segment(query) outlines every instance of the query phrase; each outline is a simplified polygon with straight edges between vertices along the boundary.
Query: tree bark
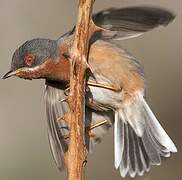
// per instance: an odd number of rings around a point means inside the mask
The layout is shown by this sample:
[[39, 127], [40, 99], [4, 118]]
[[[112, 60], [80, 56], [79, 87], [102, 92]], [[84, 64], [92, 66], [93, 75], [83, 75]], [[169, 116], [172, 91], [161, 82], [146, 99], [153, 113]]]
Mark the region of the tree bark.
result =
[[70, 110], [67, 116], [67, 120], [70, 134], [69, 135], [69, 148], [65, 158], [66, 160], [67, 168], [68, 180], [83, 180], [84, 176], [84, 168], [86, 161], [85, 133], [85, 125], [84, 120], [85, 122], [85, 73], [87, 66], [87, 61], [89, 41], [91, 36], [89, 33], [89, 27], [91, 23], [92, 10], [92, 6], [94, 2], [93, 0], [79, 0], [79, 7], [77, 23], [75, 31], [75, 35], [72, 47], [70, 53], [71, 60], [70, 85], [70, 93], [68, 99]]

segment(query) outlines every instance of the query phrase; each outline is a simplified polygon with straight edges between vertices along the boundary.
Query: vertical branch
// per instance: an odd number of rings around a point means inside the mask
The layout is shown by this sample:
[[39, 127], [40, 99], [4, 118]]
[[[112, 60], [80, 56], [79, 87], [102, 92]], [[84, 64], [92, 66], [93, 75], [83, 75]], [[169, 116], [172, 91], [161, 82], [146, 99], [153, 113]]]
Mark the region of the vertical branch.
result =
[[70, 79], [70, 94], [68, 100], [70, 108], [70, 112], [68, 114], [67, 119], [70, 135], [69, 148], [66, 157], [68, 173], [68, 180], [82, 180], [84, 172], [84, 165], [86, 161], [86, 151], [84, 138], [85, 136], [85, 129], [84, 125], [85, 113], [85, 73], [87, 65], [87, 61], [88, 47], [90, 37], [89, 32], [89, 28], [91, 20], [93, 0], [79, 0], [79, 7], [78, 16], [74, 39], [72, 47], [70, 56], [72, 60], [71, 66]]

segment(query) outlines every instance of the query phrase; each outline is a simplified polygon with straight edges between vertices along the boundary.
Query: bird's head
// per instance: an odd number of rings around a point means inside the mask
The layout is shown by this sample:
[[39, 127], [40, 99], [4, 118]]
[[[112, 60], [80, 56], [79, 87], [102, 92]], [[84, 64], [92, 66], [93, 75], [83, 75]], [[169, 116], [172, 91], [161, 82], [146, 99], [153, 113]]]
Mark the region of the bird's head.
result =
[[57, 41], [53, 40], [45, 39], [34, 39], [26, 42], [22, 45], [14, 52], [11, 64], [11, 68], [9, 72], [5, 74], [2, 78], [5, 79], [10, 77], [15, 76], [26, 79], [32, 79], [45, 78], [48, 72], [47, 68], [48, 64], [49, 61], [53, 61], [57, 59], [59, 55], [59, 49], [58, 51]]

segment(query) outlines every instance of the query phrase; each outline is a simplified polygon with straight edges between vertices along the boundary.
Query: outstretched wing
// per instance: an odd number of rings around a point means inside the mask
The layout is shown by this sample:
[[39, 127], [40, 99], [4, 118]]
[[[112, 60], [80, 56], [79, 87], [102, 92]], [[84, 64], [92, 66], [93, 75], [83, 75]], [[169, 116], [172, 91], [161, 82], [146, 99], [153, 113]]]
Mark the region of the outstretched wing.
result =
[[175, 17], [175, 15], [169, 11], [161, 8], [155, 7], [150, 7], [144, 6], [142, 7], [136, 7], [116, 8], [112, 8], [104, 10], [94, 15], [93, 18], [95, 24], [107, 30], [100, 33], [101, 38], [108, 39], [120, 40], [127, 39], [139, 36], [143, 34], [143, 33], [151, 30], [161, 25], [165, 26], [169, 24]]
[[[46, 82], [45, 99], [46, 105], [46, 109], [48, 125], [48, 135], [51, 149], [53, 157], [59, 169], [62, 170], [64, 167], [64, 153], [68, 150], [69, 136], [69, 130], [66, 123], [63, 118], [65, 113], [69, 111], [68, 103], [64, 101], [60, 101], [66, 98], [66, 96], [64, 92], [64, 88], [61, 84], [53, 82]], [[112, 111], [104, 112], [99, 112], [92, 109], [88, 107], [86, 107], [85, 125], [87, 130], [86, 137], [86, 141], [87, 151], [92, 152], [94, 145], [100, 143], [103, 137], [107, 132], [112, 125], [113, 123], [113, 113]]]

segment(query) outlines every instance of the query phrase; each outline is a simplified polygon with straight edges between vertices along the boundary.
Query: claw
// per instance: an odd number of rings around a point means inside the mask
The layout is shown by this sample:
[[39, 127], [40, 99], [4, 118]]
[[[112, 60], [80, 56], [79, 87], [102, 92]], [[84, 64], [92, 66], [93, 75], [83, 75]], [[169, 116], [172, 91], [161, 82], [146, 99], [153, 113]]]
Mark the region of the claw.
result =
[[69, 139], [69, 135], [65, 135], [61, 136], [61, 138], [65, 139]]
[[64, 91], [64, 93], [67, 97], [69, 94], [70, 87], [67, 87]]

